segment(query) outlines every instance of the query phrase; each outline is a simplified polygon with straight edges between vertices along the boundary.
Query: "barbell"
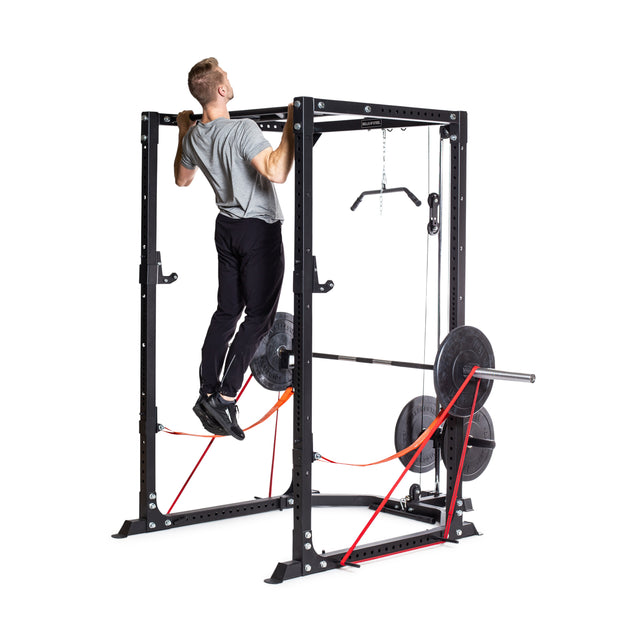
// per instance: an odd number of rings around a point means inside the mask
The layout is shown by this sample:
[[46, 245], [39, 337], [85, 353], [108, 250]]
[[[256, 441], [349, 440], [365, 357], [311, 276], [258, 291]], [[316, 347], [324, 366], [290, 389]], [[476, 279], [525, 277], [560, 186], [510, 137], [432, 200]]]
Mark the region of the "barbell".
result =
[[[473, 376], [481, 382], [476, 403], [476, 412], [484, 405], [491, 391], [494, 380], [516, 381], [534, 383], [535, 374], [502, 371], [494, 369], [495, 359], [490, 342], [480, 330], [471, 326], [459, 326], [451, 331], [440, 345], [433, 365], [417, 363], [323, 353], [312, 353], [314, 358], [384, 365], [433, 371], [436, 396], [441, 406], [447, 406], [473, 368], [478, 367]], [[267, 389], [281, 391], [292, 385], [292, 370], [290, 364], [293, 339], [293, 315], [278, 311], [273, 327], [260, 343], [250, 366], [253, 375], [260, 384]], [[450, 414], [457, 417], [468, 417], [471, 412], [476, 385], [468, 385], [450, 410]]]

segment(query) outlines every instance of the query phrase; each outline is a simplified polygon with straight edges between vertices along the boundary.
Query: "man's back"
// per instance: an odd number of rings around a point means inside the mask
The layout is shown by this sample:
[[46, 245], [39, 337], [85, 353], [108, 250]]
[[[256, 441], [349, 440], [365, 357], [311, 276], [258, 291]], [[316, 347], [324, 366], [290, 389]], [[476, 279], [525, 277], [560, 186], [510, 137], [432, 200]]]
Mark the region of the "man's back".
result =
[[182, 149], [182, 163], [187, 169], [200, 168], [213, 188], [216, 195], [216, 202], [222, 214], [234, 218], [257, 218], [271, 223], [283, 218], [276, 194], [271, 182], [265, 178], [252, 166], [251, 161], [257, 154], [270, 146], [255, 123], [249, 119], [232, 120], [225, 118], [217, 118], [206, 123], [199, 122], [188, 131], [183, 140]]

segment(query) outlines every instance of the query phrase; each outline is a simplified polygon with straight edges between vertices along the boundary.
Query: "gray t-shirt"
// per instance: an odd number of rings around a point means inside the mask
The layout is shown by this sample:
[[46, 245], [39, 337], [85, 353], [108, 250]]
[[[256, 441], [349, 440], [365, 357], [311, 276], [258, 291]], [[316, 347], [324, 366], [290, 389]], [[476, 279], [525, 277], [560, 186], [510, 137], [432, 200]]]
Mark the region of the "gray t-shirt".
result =
[[218, 206], [222, 214], [232, 218], [258, 218], [270, 223], [284, 219], [273, 184], [259, 173], [251, 164], [251, 160], [259, 153], [270, 146], [256, 123], [248, 119], [240, 119], [232, 120], [220, 117], [204, 124], [199, 121], [183, 137], [181, 164], [189, 169], [200, 168], [213, 188]]

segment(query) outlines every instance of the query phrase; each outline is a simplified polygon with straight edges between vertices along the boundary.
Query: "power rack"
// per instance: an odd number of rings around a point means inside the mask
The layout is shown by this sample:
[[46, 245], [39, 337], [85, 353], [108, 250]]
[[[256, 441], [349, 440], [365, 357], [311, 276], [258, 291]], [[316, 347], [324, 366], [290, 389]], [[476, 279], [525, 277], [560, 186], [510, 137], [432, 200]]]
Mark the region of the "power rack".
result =
[[[340, 567], [347, 549], [320, 554], [314, 549], [311, 516], [314, 506], [360, 506], [376, 509], [383, 502], [380, 496], [319, 494], [312, 491], [313, 431], [312, 363], [313, 295], [327, 292], [331, 288], [319, 284], [313, 250], [313, 147], [322, 134], [334, 132], [438, 125], [441, 138], [450, 141], [449, 200], [450, 204], [449, 245], [449, 330], [465, 325], [466, 170], [467, 112], [299, 97], [294, 99], [295, 167], [295, 233], [293, 287], [294, 292], [293, 367], [294, 406], [293, 417], [293, 464], [291, 485], [283, 495], [166, 515], [158, 509], [156, 495], [156, 435], [159, 430], [156, 400], [156, 286], [175, 282], [177, 274], [163, 274], [161, 256], [157, 248], [157, 179], [159, 126], [176, 126], [176, 114], [143, 112], [141, 133], [142, 153], [141, 250], [140, 280], [141, 290], [140, 473], [139, 518], [124, 522], [116, 538], [194, 524], [291, 508], [293, 516], [292, 560], [278, 564], [268, 582], [274, 583]], [[446, 494], [431, 493], [416, 500], [410, 516], [431, 525], [426, 531], [355, 547], [349, 558], [350, 564], [443, 542], [444, 521], [451, 516], [451, 530], [457, 539], [477, 534], [475, 526], [463, 520], [463, 513], [471, 509], [470, 499], [462, 499], [462, 482], [456, 488], [455, 477], [465, 444], [461, 418], [449, 416], [447, 420], [452, 436], [443, 461], [447, 472]], [[288, 108], [278, 107], [230, 112], [231, 119], [251, 118], [265, 131], [282, 131]], [[384, 512], [406, 515], [398, 500], [390, 499]]]

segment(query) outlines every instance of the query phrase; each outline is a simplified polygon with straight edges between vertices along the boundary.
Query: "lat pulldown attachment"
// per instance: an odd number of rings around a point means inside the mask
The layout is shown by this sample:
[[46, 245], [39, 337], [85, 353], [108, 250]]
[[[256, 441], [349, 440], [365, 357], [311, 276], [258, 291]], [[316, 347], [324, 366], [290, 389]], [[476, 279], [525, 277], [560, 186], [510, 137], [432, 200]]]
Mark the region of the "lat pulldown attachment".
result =
[[368, 195], [378, 195], [380, 198], [380, 212], [382, 215], [382, 197], [385, 193], [400, 192], [405, 192], [408, 197], [413, 201], [416, 206], [421, 206], [421, 202], [407, 187], [390, 188], [392, 189], [387, 188], [386, 165], [386, 129], [382, 129], [383, 140], [382, 155], [382, 177], [380, 189], [362, 192], [351, 207], [353, 212], [359, 205], [364, 197]]
[[421, 206], [421, 202], [407, 187], [389, 188], [384, 186], [380, 189], [362, 192], [351, 207], [353, 212], [359, 205], [364, 197], [368, 195], [377, 195], [379, 196], [386, 193], [397, 192], [403, 191], [413, 201], [416, 206]]

